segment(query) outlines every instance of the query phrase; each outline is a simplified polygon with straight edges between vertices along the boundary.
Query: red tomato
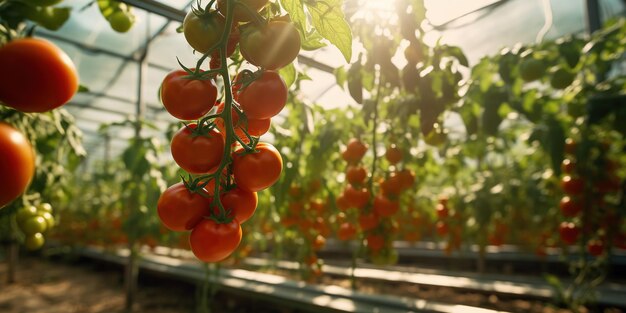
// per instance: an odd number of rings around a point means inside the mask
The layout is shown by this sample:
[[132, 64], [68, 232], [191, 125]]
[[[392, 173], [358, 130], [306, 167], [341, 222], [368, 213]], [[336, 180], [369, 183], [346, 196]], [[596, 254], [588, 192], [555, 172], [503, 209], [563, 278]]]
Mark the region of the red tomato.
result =
[[348, 143], [346, 149], [342, 154], [342, 158], [349, 163], [357, 163], [360, 161], [367, 151], [367, 145], [355, 138], [352, 138]]
[[345, 194], [342, 193], [336, 200], [336, 204], [339, 210], [345, 211], [351, 208], [352, 207], [351, 204], [346, 197]]
[[448, 224], [442, 221], [438, 221], [436, 225], [437, 233], [441, 236], [445, 236], [449, 231]]
[[384, 237], [383, 237], [379, 235], [368, 235], [366, 238], [366, 244], [368, 248], [373, 251], [378, 251], [382, 249], [384, 247], [385, 241]]
[[380, 195], [375, 197], [374, 201], [373, 208], [377, 215], [384, 217], [388, 217], [394, 215], [399, 209], [399, 203], [395, 201], [392, 201], [385, 197]]
[[356, 229], [352, 224], [345, 222], [340, 225], [340, 226], [337, 233], [338, 238], [343, 241], [349, 240], [353, 239], [356, 234]]
[[282, 159], [277, 149], [269, 143], [259, 143], [256, 147], [256, 151], [248, 154], [244, 154], [244, 150], [241, 146], [233, 152], [233, 172], [237, 186], [250, 191], [259, 191], [267, 188], [274, 184], [279, 178], [282, 171]]
[[347, 168], [346, 177], [349, 183], [353, 185], [359, 185], [364, 183], [366, 178], [367, 178], [367, 172], [365, 168], [361, 166], [351, 166]]
[[579, 195], [583, 193], [584, 191], [585, 186], [585, 182], [582, 178], [578, 177], [574, 177], [567, 175], [568, 176], [564, 176], [561, 182], [561, 186], [564, 192], [569, 195]]
[[565, 143], [565, 152], [568, 154], [572, 155], [576, 154], [577, 147], [577, 143], [571, 138], [566, 138]]
[[[269, 131], [271, 124], [271, 118], [265, 119], [254, 119], [248, 118], [247, 121], [240, 121], [239, 113], [233, 108], [231, 111], [232, 121], [235, 130], [235, 134], [246, 143], [250, 143], [247, 137], [244, 132], [245, 129], [251, 136], [257, 137], [261, 136]], [[223, 118], [216, 118], [215, 122], [222, 135], [226, 134], [225, 124]], [[217, 107], [217, 113], [221, 113], [224, 107], [224, 103], [220, 103]]]
[[578, 239], [580, 233], [580, 229], [573, 223], [569, 222], [562, 222], [559, 227], [559, 231], [561, 240], [566, 244], [570, 245], [575, 243]]
[[197, 135], [192, 132], [197, 128], [197, 124], [193, 123], [181, 128], [173, 137], [171, 144], [171, 152], [174, 159], [179, 166], [184, 170], [192, 174], [202, 174], [212, 172], [220, 163], [222, 159], [224, 151], [224, 138], [221, 134], [214, 130], [209, 131], [206, 135]]
[[561, 168], [563, 172], [564, 173], [569, 174], [573, 174], [574, 171], [576, 167], [576, 163], [570, 159], [565, 159], [562, 161]]
[[385, 154], [385, 158], [393, 165], [394, 165], [398, 163], [402, 160], [403, 154], [402, 156], [402, 151], [394, 144], [395, 145], [391, 145], [386, 151]]
[[26, 137], [20, 132], [11, 126], [0, 122], [0, 209], [17, 198], [25, 192], [33, 177], [35, 170], [35, 155], [30, 143]]
[[183, 183], [178, 183], [168, 188], [160, 197], [157, 204], [157, 210], [159, 217], [164, 225], [169, 229], [175, 231], [186, 231], [192, 229], [202, 220], [203, 216], [210, 216], [210, 211], [211, 199], [203, 197], [200, 194], [189, 191]]
[[243, 57], [252, 64], [265, 69], [277, 70], [293, 62], [300, 52], [301, 42], [299, 32], [292, 22], [273, 20], [262, 27], [258, 27], [255, 25], [251, 25], [242, 29], [240, 43], [240, 51]]
[[406, 168], [396, 173], [399, 177], [402, 188], [403, 189], [408, 189], [414, 185], [415, 181], [415, 174], [414, 172]]
[[599, 240], [595, 239], [597, 240], [590, 240], [587, 245], [587, 251], [593, 256], [600, 256], [604, 251], [604, 245], [603, 241]]
[[436, 209], [437, 217], [440, 219], [444, 219], [448, 217], [449, 213], [447, 206], [440, 203], [438, 203], [436, 207]]
[[358, 221], [359, 221], [359, 225], [362, 231], [367, 231], [373, 229], [377, 227], [379, 222], [379, 217], [373, 213], [368, 213], [370, 214], [364, 214], [359, 216]]
[[276, 71], [264, 71], [259, 77], [244, 88], [241, 84], [243, 78], [238, 75], [234, 81], [234, 88], [235, 98], [240, 105], [242, 110], [246, 115], [248, 119], [268, 119], [280, 113], [284, 107], [287, 101], [288, 90], [284, 81]]
[[61, 106], [68, 102], [78, 90], [78, 76], [75, 66], [67, 54], [50, 42], [42, 39], [30, 38], [24, 38], [11, 41], [0, 48], [0, 95], [0, 102], [22, 112], [46, 112]]
[[344, 191], [343, 194], [347, 201], [351, 207], [360, 208], [364, 207], [368, 203], [370, 199], [370, 193], [367, 188], [356, 188], [350, 185], [348, 185]]
[[324, 237], [320, 235], [317, 235], [314, 240], [312, 244], [312, 248], [315, 250], [319, 250], [325, 246], [326, 241]]
[[582, 211], [582, 205], [568, 196], [564, 196], [560, 201], [560, 202], [559, 206], [562, 213], [565, 217], [573, 217], [577, 215], [578, 215], [578, 213]]
[[403, 191], [405, 182], [401, 176], [394, 172], [387, 179], [382, 181], [380, 184], [383, 194], [391, 196], [397, 196]]
[[224, 208], [231, 211], [230, 216], [234, 217], [241, 225], [250, 218], [255, 212], [258, 202], [258, 197], [256, 192], [253, 192], [239, 188], [234, 188], [223, 194], [221, 200]]
[[202, 261], [207, 262], [218, 262], [224, 260], [233, 253], [240, 243], [242, 238], [242, 230], [240, 224], [236, 219], [232, 219], [229, 223], [220, 224], [211, 219], [202, 219], [192, 231], [190, 237], [190, 243], [191, 249], [195, 256]]
[[195, 120], [199, 119], [210, 111], [215, 104], [217, 97], [217, 87], [212, 79], [201, 80], [188, 78], [188, 74], [183, 70], [176, 70], [169, 73], [164, 79], [161, 86], [160, 93], [161, 101], [168, 112], [173, 116], [182, 120]]

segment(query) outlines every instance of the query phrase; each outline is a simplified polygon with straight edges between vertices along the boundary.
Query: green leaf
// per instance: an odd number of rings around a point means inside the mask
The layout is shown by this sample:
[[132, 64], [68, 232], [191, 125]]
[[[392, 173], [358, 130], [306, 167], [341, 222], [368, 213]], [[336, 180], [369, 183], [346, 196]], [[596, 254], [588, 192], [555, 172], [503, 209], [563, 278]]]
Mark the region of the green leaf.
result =
[[469, 65], [467, 58], [463, 52], [460, 47], [455, 46], [451, 46], [445, 45], [443, 46], [445, 54], [444, 52], [444, 55], [456, 58], [462, 66], [468, 67]]
[[279, 72], [280, 76], [282, 77], [285, 82], [287, 86], [287, 89], [291, 87], [295, 81], [297, 76], [297, 73], [293, 64], [294, 63], [290, 63], [290, 64], [280, 69]]
[[336, 80], [337, 85], [341, 86], [345, 86], [344, 85], [347, 79], [347, 73], [343, 67], [339, 67], [335, 69], [334, 73]]
[[301, 32], [301, 48], [306, 51], [311, 51], [319, 49], [326, 46], [326, 45], [323, 41], [322, 43], [323, 38], [319, 33], [314, 30], [313, 29], [310, 33], [305, 36]]
[[80, 84], [77, 91], [78, 93], [89, 92], [90, 90], [87, 86]]
[[312, 1], [306, 5], [310, 14], [312, 23], [321, 36], [328, 40], [340, 50], [347, 62], [350, 62], [352, 57], [352, 33], [349, 25], [345, 19], [342, 9], [342, 0], [328, 0], [324, 1]]
[[[306, 25], [307, 20], [302, 2], [302, 0], [280, 0], [281, 5], [289, 14], [290, 19], [296, 26], [299, 30], [302, 38], [307, 38]], [[303, 40], [303, 44], [304, 42], [307, 40]]]

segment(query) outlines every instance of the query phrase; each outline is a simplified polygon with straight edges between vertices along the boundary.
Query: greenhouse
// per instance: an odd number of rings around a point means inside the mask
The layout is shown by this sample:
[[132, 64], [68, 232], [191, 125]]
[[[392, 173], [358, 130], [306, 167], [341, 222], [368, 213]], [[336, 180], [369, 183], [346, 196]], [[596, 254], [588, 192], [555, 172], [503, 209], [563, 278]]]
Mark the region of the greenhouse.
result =
[[0, 0], [0, 312], [160, 312], [475, 312], [626, 313], [626, 137], [626, 0]]

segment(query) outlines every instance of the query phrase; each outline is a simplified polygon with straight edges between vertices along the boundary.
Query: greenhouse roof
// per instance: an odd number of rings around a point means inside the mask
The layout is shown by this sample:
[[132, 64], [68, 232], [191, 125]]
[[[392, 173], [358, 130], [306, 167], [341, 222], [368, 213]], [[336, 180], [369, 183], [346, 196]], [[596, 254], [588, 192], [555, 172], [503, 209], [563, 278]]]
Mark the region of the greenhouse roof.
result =
[[[103, 147], [102, 139], [98, 132], [99, 124], [125, 120], [136, 113], [140, 94], [145, 105], [145, 118], [164, 130], [174, 120], [163, 108], [156, 97], [161, 82], [166, 73], [177, 67], [177, 57], [185, 64], [194, 64], [196, 58], [182, 35], [175, 31], [191, 3], [187, 0], [131, 0], [123, 1], [136, 6], [137, 22], [128, 33], [120, 34], [113, 31], [91, 0], [65, 0], [64, 4], [73, 8], [72, 18], [58, 31], [54, 32], [38, 29], [37, 35], [52, 40], [68, 53], [78, 68], [81, 82], [90, 91], [77, 94], [66, 107], [76, 118], [79, 126], [84, 132], [86, 149], [93, 155], [100, 155]], [[433, 43], [440, 38], [447, 43], [460, 46], [468, 57], [470, 63], [474, 63], [483, 56], [496, 53], [503, 47], [513, 45], [519, 42], [534, 42], [544, 35], [544, 39], [556, 38], [565, 34], [585, 31], [585, 0], [478, 0], [474, 1], [458, 0], [426, 0], [427, 16], [433, 26], [425, 41]], [[333, 45], [313, 52], [302, 52], [298, 66], [307, 68], [307, 74], [312, 80], [302, 82], [301, 88], [304, 98], [327, 107], [341, 107], [354, 102], [335, 81], [333, 70], [346, 64], [340, 52]], [[600, 1], [602, 19], [624, 12], [624, 2], [619, 0]], [[126, 145], [126, 141], [134, 135], [133, 129], [127, 128], [114, 133], [111, 147], [114, 154]], [[143, 91], [138, 92], [140, 65], [145, 47], [149, 47], [145, 59], [146, 64]], [[379, 0], [348, 0], [376, 4]], [[358, 7], [365, 10], [377, 5], [363, 5]], [[404, 58], [399, 57], [396, 63], [401, 66]]]

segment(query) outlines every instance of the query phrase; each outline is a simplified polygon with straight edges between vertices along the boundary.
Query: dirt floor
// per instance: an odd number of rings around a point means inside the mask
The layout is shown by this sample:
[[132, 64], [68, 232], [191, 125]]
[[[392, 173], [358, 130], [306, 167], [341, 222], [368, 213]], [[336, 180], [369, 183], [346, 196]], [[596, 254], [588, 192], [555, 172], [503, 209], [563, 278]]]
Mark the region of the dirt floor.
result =
[[[18, 268], [17, 283], [7, 284], [7, 267], [5, 262], [0, 262], [0, 313], [112, 313], [123, 312], [125, 300], [121, 268], [113, 265], [75, 260], [50, 260], [39, 257], [27, 257], [21, 259]], [[501, 299], [493, 295], [466, 293], [460, 293], [449, 288], [423, 288], [413, 285], [400, 284], [393, 285], [362, 281], [359, 288], [361, 292], [392, 294], [409, 297], [416, 297], [434, 301], [449, 302], [513, 312], [562, 313], [569, 311], [552, 307], [548, 304], [536, 301], [509, 299]], [[197, 312], [195, 299], [196, 289], [194, 285], [147, 275], [140, 275], [140, 284], [138, 290], [137, 299], [132, 311], [156, 313]], [[283, 313], [296, 311], [285, 309], [276, 309], [276, 305], [256, 302], [218, 293], [219, 305], [213, 305], [211, 312], [272, 312]], [[349, 288], [348, 280], [324, 276], [317, 282], [327, 284], [333, 284]], [[278, 275], [293, 276], [293, 272], [273, 271]], [[602, 310], [606, 313], [622, 313], [622, 310]], [[586, 312], [596, 312], [594, 309]]]

